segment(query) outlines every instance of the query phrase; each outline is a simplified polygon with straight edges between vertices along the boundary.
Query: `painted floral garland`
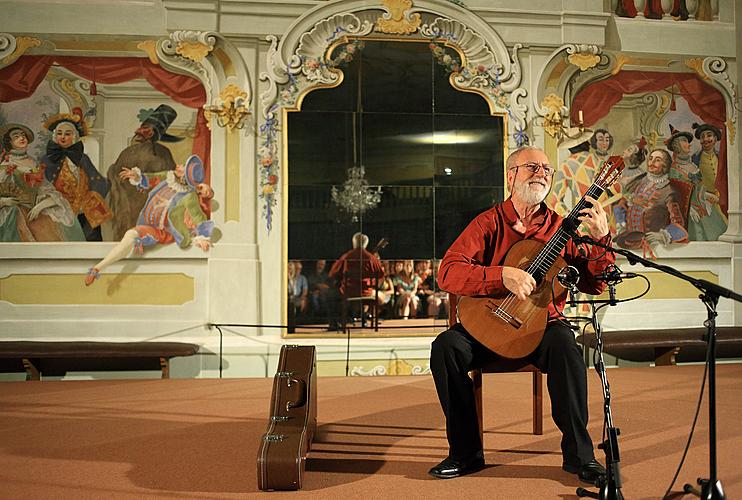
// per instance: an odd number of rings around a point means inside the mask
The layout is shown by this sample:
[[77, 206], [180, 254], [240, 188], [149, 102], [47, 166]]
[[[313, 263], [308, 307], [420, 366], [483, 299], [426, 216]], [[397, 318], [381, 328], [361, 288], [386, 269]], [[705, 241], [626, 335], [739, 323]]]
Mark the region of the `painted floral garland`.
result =
[[[279, 93], [278, 102], [272, 105], [266, 114], [266, 119], [259, 129], [260, 135], [263, 139], [258, 147], [258, 155], [260, 191], [259, 196], [263, 201], [263, 213], [268, 231], [272, 230], [273, 210], [277, 202], [276, 194], [278, 181], [278, 141], [279, 123], [276, 115], [281, 107], [294, 107], [300, 90], [300, 80], [286, 67], [288, 81]], [[317, 73], [327, 70], [341, 67], [352, 61], [355, 55], [364, 48], [364, 42], [360, 40], [353, 40], [339, 47], [332, 58], [326, 61], [315, 58], [308, 58], [304, 57], [300, 59], [303, 71], [308, 76], [300, 78], [312, 81]]]
[[[444, 44], [440, 42], [434, 41], [428, 45], [438, 64], [444, 68], [448, 74], [457, 74], [467, 81], [473, 81], [478, 80], [486, 83], [477, 86], [488, 93], [496, 104], [505, 110], [511, 118], [514, 118], [511, 108], [509, 95], [500, 87], [499, 74], [490, 67], [479, 65], [468, 64], [462, 67], [460, 59], [446, 50]], [[529, 144], [530, 140], [524, 129], [520, 126], [514, 134], [514, 138], [519, 147], [523, 145]], [[495, 78], [491, 77], [494, 72]], [[453, 40], [453, 36], [449, 37]]]

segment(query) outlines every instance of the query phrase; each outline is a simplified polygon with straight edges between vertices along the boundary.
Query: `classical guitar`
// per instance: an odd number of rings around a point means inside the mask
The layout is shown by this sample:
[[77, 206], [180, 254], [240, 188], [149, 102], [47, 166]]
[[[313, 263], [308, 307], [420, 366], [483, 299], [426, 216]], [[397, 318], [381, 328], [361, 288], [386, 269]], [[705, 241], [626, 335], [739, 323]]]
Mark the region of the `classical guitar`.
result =
[[548, 307], [552, 300], [552, 287], [556, 299], [561, 300], [567, 292], [553, 277], [567, 265], [560, 254], [570, 237], [570, 230], [579, 226], [579, 212], [590, 204], [584, 198], [589, 195], [597, 200], [618, 178], [624, 168], [623, 157], [613, 155], [604, 163], [591, 186], [565, 219], [563, 223], [546, 244], [532, 240], [521, 240], [510, 248], [502, 265], [520, 268], [532, 275], [537, 285], [533, 292], [523, 301], [507, 290], [500, 294], [490, 297], [460, 297], [457, 310], [459, 319], [468, 332], [483, 345], [502, 357], [514, 359], [525, 357], [536, 349], [543, 337], [548, 317]]

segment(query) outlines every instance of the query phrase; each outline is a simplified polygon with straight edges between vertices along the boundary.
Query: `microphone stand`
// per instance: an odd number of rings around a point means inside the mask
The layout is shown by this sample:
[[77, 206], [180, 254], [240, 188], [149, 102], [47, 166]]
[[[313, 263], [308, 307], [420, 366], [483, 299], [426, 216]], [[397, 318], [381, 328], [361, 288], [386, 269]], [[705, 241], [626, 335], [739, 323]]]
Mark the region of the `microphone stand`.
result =
[[591, 310], [591, 321], [596, 337], [594, 364], [595, 369], [601, 381], [604, 403], [605, 440], [597, 446], [604, 451], [606, 458], [606, 467], [607, 475], [605, 480], [595, 485], [599, 488], [598, 494], [581, 487], [577, 488], [576, 493], [579, 497], [588, 497], [603, 500], [624, 500], [621, 490], [622, 483], [620, 471], [620, 455], [618, 443], [618, 436], [621, 430], [614, 426], [612, 415], [611, 404], [610, 386], [607, 377], [603, 354], [603, 346], [602, 331], [597, 315], [596, 304], [606, 304], [610, 306], [616, 306], [615, 287], [623, 279], [618, 276], [614, 278], [609, 278], [606, 282], [609, 289], [609, 300], [591, 300], [579, 301], [571, 300], [569, 305], [582, 304], [590, 304]]
[[716, 308], [719, 298], [723, 297], [742, 302], [742, 295], [706, 280], [693, 278], [671, 267], [647, 260], [627, 250], [613, 247], [583, 236], [574, 235], [573, 239], [576, 243], [580, 242], [594, 245], [626, 257], [630, 265], [640, 263], [646, 267], [653, 268], [681, 279], [690, 283], [703, 293], [699, 296], [707, 310], [707, 320], [703, 323], [707, 328], [706, 340], [709, 354], [707, 358], [709, 383], [709, 479], [698, 478], [697, 482], [701, 487], [700, 491], [689, 484], [685, 484], [684, 493], [691, 493], [705, 500], [722, 500], [726, 498], [720, 481], [717, 476], [716, 421], [716, 326], [715, 319], [717, 315]]

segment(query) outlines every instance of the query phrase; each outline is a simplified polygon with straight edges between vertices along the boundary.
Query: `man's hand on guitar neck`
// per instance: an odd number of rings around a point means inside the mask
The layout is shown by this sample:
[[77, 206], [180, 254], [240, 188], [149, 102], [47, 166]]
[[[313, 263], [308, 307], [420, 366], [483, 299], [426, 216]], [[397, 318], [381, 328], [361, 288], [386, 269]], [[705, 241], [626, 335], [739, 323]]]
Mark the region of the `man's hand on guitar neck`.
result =
[[596, 240], [600, 240], [608, 234], [609, 228], [606, 212], [597, 200], [590, 196], [585, 196], [585, 200], [590, 203], [588, 207], [583, 209], [579, 213], [579, 219], [585, 226], [590, 236]]
[[520, 300], [524, 300], [532, 293], [536, 286], [535, 279], [527, 272], [515, 267], [504, 266], [502, 270], [502, 275], [503, 285]]

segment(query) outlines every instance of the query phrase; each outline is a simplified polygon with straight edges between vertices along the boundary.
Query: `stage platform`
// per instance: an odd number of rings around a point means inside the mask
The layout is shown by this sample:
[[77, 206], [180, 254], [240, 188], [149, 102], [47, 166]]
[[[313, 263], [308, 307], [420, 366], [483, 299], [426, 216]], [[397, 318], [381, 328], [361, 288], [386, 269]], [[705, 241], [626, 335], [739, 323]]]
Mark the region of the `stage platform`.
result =
[[[4, 499], [267, 498], [454, 498], [561, 499], [576, 498], [577, 477], [561, 470], [560, 436], [549, 416], [548, 397], [545, 402], [544, 435], [531, 435], [530, 374], [485, 375], [485, 454], [488, 468], [470, 476], [446, 481], [429, 478], [426, 470], [447, 455], [443, 418], [430, 376], [318, 378], [318, 436], [307, 462], [305, 489], [295, 493], [264, 493], [257, 491], [256, 458], [259, 440], [266, 427], [272, 379], [226, 379], [0, 382], [0, 497]], [[620, 446], [626, 499], [661, 499], [675, 471], [691, 425], [703, 373], [702, 365], [610, 369], [608, 374], [612, 389], [615, 422], [621, 429]], [[742, 497], [742, 474], [738, 454], [742, 446], [742, 363], [718, 365], [718, 473], [729, 499]], [[686, 464], [674, 489], [680, 491], [683, 484], [708, 475], [707, 405], [704, 399], [701, 416]], [[597, 442], [602, 428], [602, 398], [596, 373], [590, 370], [590, 433]]]

